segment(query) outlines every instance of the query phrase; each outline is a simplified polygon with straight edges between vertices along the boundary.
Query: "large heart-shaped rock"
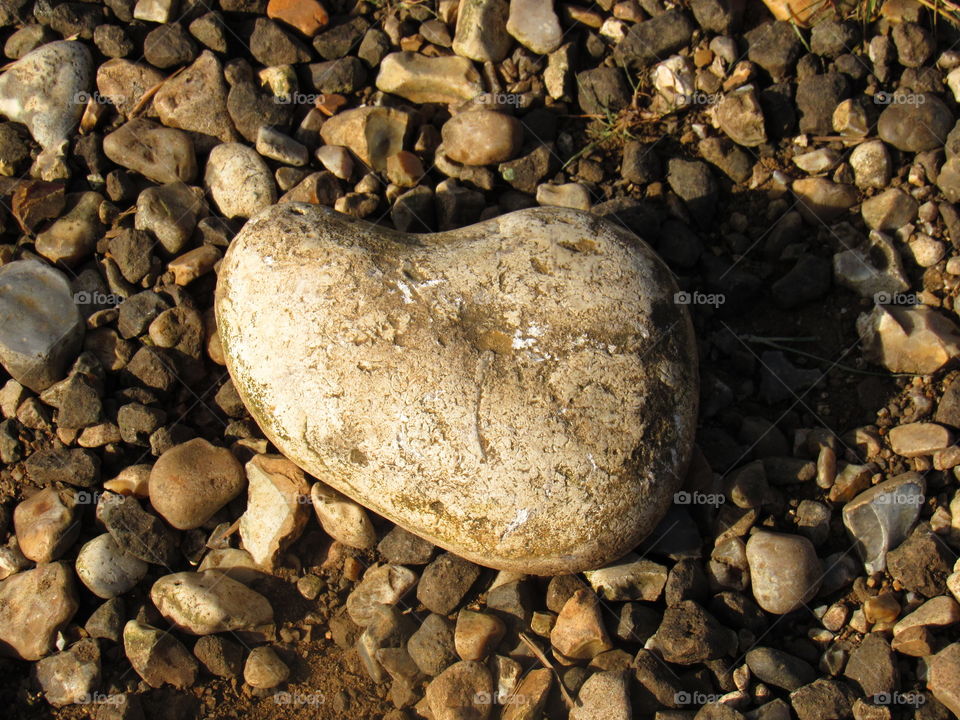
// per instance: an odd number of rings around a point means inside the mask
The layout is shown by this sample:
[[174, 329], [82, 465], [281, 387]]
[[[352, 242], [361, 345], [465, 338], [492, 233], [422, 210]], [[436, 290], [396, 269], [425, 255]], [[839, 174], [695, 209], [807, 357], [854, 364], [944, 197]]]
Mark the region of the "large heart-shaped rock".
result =
[[252, 218], [233, 241], [220, 268], [215, 310], [228, 368], [240, 395], [270, 440], [288, 457], [316, 477], [414, 533], [480, 564], [537, 574], [569, 573], [600, 566], [626, 553], [657, 525], [681, 482], [692, 447], [698, 394], [695, 342], [686, 306], [677, 302], [670, 272], [648, 247], [617, 226], [579, 211], [551, 208], [523, 210], [459, 230], [427, 235], [401, 235], [311, 204], [287, 203], [270, 207]]

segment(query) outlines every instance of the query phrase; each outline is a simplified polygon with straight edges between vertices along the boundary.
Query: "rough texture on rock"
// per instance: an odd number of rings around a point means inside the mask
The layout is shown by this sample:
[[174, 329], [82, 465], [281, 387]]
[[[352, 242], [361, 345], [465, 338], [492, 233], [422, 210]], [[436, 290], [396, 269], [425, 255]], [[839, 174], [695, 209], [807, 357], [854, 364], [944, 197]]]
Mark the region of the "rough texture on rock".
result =
[[414, 238], [385, 231], [314, 206], [291, 203], [268, 209], [251, 220], [232, 243], [220, 271], [216, 302], [219, 332], [236, 389], [271, 441], [300, 466], [386, 517], [457, 554], [485, 565], [543, 574], [571, 572], [599, 566], [623, 555], [658, 524], [682, 478], [690, 453], [697, 406], [696, 358], [690, 322], [665, 265], [644, 245], [606, 221], [568, 209], [523, 210], [463, 230]]

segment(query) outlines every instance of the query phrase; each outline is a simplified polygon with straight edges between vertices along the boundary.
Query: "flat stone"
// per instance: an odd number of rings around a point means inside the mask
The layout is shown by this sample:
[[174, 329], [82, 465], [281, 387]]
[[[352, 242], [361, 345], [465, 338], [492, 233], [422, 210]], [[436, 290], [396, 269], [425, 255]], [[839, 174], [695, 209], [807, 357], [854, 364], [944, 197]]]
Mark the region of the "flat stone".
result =
[[812, 543], [806, 537], [761, 531], [751, 535], [746, 547], [747, 558], [749, 565], [753, 594], [759, 605], [768, 612], [779, 615], [791, 612], [811, 600], [819, 588], [822, 577], [822, 567]]
[[50, 180], [67, 176], [65, 157], [69, 138], [75, 131], [85, 107], [80, 98], [91, 90], [94, 76], [92, 55], [84, 43], [76, 41], [57, 41], [40, 46], [17, 61], [0, 76], [0, 113], [10, 120], [25, 125], [43, 151], [34, 163], [41, 179]]
[[194, 685], [198, 668], [196, 661], [192, 655], [173, 634], [131, 619], [124, 627], [123, 636], [124, 651], [132, 667], [149, 686], [156, 688], [169, 684], [179, 689], [184, 689]]
[[[289, 203], [262, 212], [234, 239], [220, 268], [217, 295], [218, 326], [234, 385], [264, 432], [285, 455], [368, 508], [467, 559], [504, 569], [546, 574], [587, 569], [621, 556], [656, 526], [671, 501], [692, 441], [695, 380], [693, 344], [685, 306], [672, 303], [675, 290], [665, 265], [617, 226], [571, 210], [533, 209], [506, 215], [464, 232], [419, 238], [420, 250], [406, 245], [403, 237], [348, 220], [317, 206]], [[583, 373], [615, 390], [592, 397], [589, 410], [573, 427], [532, 406], [534, 396], [581, 397]], [[368, 345], [357, 345], [357, 316], [374, 311], [370, 301], [345, 312], [345, 298], [374, 298], [414, 334], [399, 358], [396, 330], [363, 329]], [[628, 409], [640, 406], [676, 419], [654, 442]], [[582, 478], [577, 484], [545, 485], [533, 477], [552, 477], [560, 466]], [[517, 283], [490, 297], [490, 282], [513, 266]], [[391, 270], [373, 272], [373, 258], [394, 258]], [[446, 405], [437, 398], [475, 398], [468, 413], [463, 404]], [[576, 324], [564, 330], [571, 308], [583, 306]], [[415, 281], [400, 270], [409, 262], [421, 269]], [[350, 441], [332, 439], [346, 426], [354, 428]], [[545, 366], [561, 374], [540, 382]], [[410, 447], [418, 447], [416, 464], [409, 463]], [[435, 429], [439, 412], [449, 430]], [[337, 289], [317, 278], [335, 276]], [[590, 270], [581, 262], [589, 250]]]
[[391, 53], [382, 59], [376, 81], [376, 87], [383, 92], [394, 94], [416, 103], [436, 103], [453, 104], [472, 99], [484, 92], [479, 73], [471, 61], [463, 57], [445, 56], [431, 57], [407, 51]]
[[25, 557], [38, 563], [47, 563], [59, 558], [73, 545], [79, 535], [80, 525], [76, 518], [76, 493], [71, 489], [59, 490], [53, 487], [47, 487], [18, 504], [13, 513], [14, 530], [21, 551]]
[[327, 25], [329, 21], [329, 16], [325, 8], [319, 0], [270, 0], [267, 5], [266, 14], [271, 18], [277, 19], [289, 25], [308, 37], [314, 36], [319, 30]]
[[695, 25], [685, 13], [679, 10], [670, 10], [632, 26], [624, 38], [615, 46], [613, 57], [617, 64], [630, 69], [640, 69], [679, 51], [688, 44], [695, 29]]
[[894, 625], [893, 631], [895, 638], [914, 628], [921, 627], [931, 627], [940, 628], [949, 626], [960, 622], [960, 604], [951, 596], [945, 595], [932, 598], [924, 603], [919, 607]]
[[427, 566], [424, 570], [417, 588], [417, 599], [428, 609], [440, 615], [448, 615], [454, 610], [480, 575], [481, 569], [476, 565], [451, 553], [443, 553]]
[[182, 572], [164, 576], [155, 582], [150, 591], [150, 598], [160, 613], [178, 629], [196, 635], [207, 635], [216, 633], [245, 631], [259, 632], [274, 621], [273, 609], [265, 597], [220, 572], [208, 570], [201, 572]]
[[455, 648], [455, 630], [452, 624], [446, 617], [431, 613], [424, 620], [417, 630], [411, 634], [406, 646], [409, 653], [415, 664], [421, 672], [429, 676], [434, 677], [440, 674], [448, 667], [457, 661], [457, 654]]
[[385, 170], [387, 158], [403, 149], [404, 140], [411, 125], [411, 116], [402, 110], [392, 108], [364, 106], [340, 112], [324, 122], [320, 130], [321, 137], [326, 144], [347, 147], [364, 163], [376, 170]]
[[585, 576], [587, 580], [600, 597], [606, 600], [618, 602], [639, 600], [654, 602], [659, 598], [667, 580], [667, 568], [654, 562], [630, 553], [613, 564], [597, 570], [585, 572]]
[[691, 600], [684, 600], [667, 609], [652, 641], [667, 662], [683, 665], [687, 665], [721, 658], [732, 653], [736, 647], [736, 633], [721, 623], [696, 602]]
[[104, 533], [87, 542], [81, 547], [76, 560], [76, 571], [83, 584], [98, 597], [106, 599], [114, 598], [127, 592], [137, 585], [148, 572], [148, 563], [123, 550], [110, 533]]
[[164, 81], [164, 75], [151, 66], [119, 58], [114, 58], [104, 63], [97, 68], [96, 82], [98, 95], [111, 103], [120, 115], [127, 118], [147, 91]]
[[84, 336], [84, 324], [66, 276], [59, 271], [35, 260], [21, 260], [9, 263], [0, 268], [0, 364], [18, 382], [36, 392], [43, 390], [62, 378], [79, 350]]
[[896, 454], [905, 457], [918, 457], [926, 455], [931, 455], [938, 451], [946, 449], [953, 444], [953, 435], [949, 429], [936, 423], [922, 422], [916, 422], [896, 426], [890, 429], [888, 436], [891, 447]]
[[220, 509], [242, 492], [246, 484], [242, 466], [228, 449], [215, 447], [205, 439], [196, 438], [167, 450], [158, 458], [151, 471], [149, 486], [151, 506], [172, 526], [181, 530], [197, 528], [205, 523]]
[[790, 696], [791, 705], [799, 720], [824, 720], [828, 718], [850, 717], [851, 707], [856, 695], [845, 683], [829, 678], [820, 678], [794, 691]]
[[501, 716], [501, 720], [524, 720], [538, 717], [543, 711], [553, 684], [553, 674], [548, 668], [535, 668], [526, 673], [517, 685], [514, 693], [500, 693], [499, 697], [508, 699]]
[[194, 646], [193, 652], [195, 656], [207, 671], [218, 677], [229, 678], [236, 677], [241, 674], [243, 667], [243, 657], [244, 647], [237, 642], [221, 635], [207, 635], [199, 638]]
[[342, 494], [323, 483], [317, 482], [311, 488], [310, 494], [313, 506], [321, 526], [328, 535], [347, 546], [359, 549], [370, 549], [376, 544], [376, 532], [365, 509]]
[[509, 13], [506, 26], [507, 32], [523, 45], [538, 55], [545, 55], [554, 51], [561, 45], [563, 33], [552, 2], [543, 2], [539, 0], [510, 0]]
[[307, 501], [310, 495], [310, 486], [302, 471], [291, 462], [282, 457], [273, 455], [257, 455], [245, 465], [248, 485], [247, 509], [240, 519], [239, 534], [244, 547], [251, 555], [257, 564], [271, 570], [276, 566], [285, 550], [302, 534], [310, 515], [310, 507]]
[[925, 522], [917, 526], [906, 540], [887, 554], [887, 569], [892, 578], [908, 591], [930, 598], [947, 593], [946, 579], [950, 574], [955, 555], [945, 545], [941, 539], [934, 534]]
[[844, 675], [867, 697], [889, 693], [899, 685], [899, 675], [894, 654], [888, 641], [877, 633], [869, 633], [851, 653], [844, 670]]
[[892, 372], [933, 374], [960, 353], [960, 329], [953, 321], [928, 306], [876, 305], [871, 312], [860, 314], [856, 323], [864, 356], [868, 361], [882, 365]]
[[430, 561], [436, 548], [433, 544], [416, 536], [400, 527], [394, 527], [383, 538], [377, 546], [378, 552], [389, 562], [402, 565], [424, 565]]
[[197, 164], [192, 142], [187, 134], [174, 128], [167, 128], [144, 118], [134, 118], [103, 138], [103, 152], [111, 160], [117, 164], [141, 174], [156, 183], [191, 182], [197, 177]]
[[745, 660], [750, 670], [760, 681], [789, 691], [793, 691], [814, 681], [817, 675], [816, 671], [810, 664], [795, 656], [780, 650], [768, 647], [757, 647], [746, 653]]
[[100, 518], [119, 546], [143, 561], [168, 567], [176, 563], [179, 557], [178, 538], [159, 518], [145, 511], [135, 497], [110, 496], [101, 503], [99, 511]]
[[58, 632], [72, 619], [79, 605], [72, 572], [65, 563], [49, 563], [36, 568], [17, 573], [0, 582], [0, 655], [31, 661], [35, 661], [54, 651]]

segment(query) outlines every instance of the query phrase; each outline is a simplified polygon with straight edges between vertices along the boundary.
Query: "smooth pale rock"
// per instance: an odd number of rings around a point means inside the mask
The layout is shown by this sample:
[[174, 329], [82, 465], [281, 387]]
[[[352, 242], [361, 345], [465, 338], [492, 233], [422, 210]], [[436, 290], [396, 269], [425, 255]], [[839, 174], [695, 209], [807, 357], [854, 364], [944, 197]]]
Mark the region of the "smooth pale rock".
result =
[[18, 260], [0, 267], [0, 364], [18, 382], [36, 392], [42, 391], [63, 377], [69, 363], [73, 361], [83, 341], [84, 324], [67, 278], [58, 270], [36, 260]]
[[187, 571], [164, 576], [155, 582], [150, 591], [151, 600], [162, 615], [180, 630], [196, 635], [205, 635], [222, 632], [259, 631], [273, 623], [273, 609], [265, 597], [223, 573], [209, 571], [195, 572]]
[[266, 574], [263, 568], [257, 564], [246, 550], [235, 548], [212, 549], [205, 555], [198, 568], [199, 573], [208, 570], [223, 573], [237, 581], [247, 585], [257, 580], [264, 578]]
[[75, 519], [76, 493], [71, 489], [58, 490], [54, 487], [47, 487], [17, 505], [13, 515], [15, 533], [21, 551], [25, 557], [38, 563], [47, 563], [58, 558], [71, 547], [79, 535], [80, 525]]
[[953, 445], [953, 434], [949, 429], [939, 424], [926, 422], [915, 422], [896, 426], [890, 429], [888, 436], [891, 447], [896, 454], [905, 457], [918, 457], [926, 455], [931, 455], [938, 451], [943, 450]]
[[361, 549], [371, 549], [376, 543], [376, 532], [364, 508], [336, 490], [323, 483], [319, 482], [312, 486], [310, 494], [315, 512], [322, 527], [332, 538], [350, 547]]
[[404, 51], [390, 54], [382, 59], [375, 86], [383, 92], [394, 94], [416, 103], [438, 103], [453, 104], [472, 99], [484, 92], [479, 73], [471, 61], [462, 57], [448, 56], [428, 57], [415, 52]]
[[169, 78], [156, 93], [152, 101], [162, 123], [166, 126], [216, 137], [223, 142], [231, 142], [239, 138], [227, 111], [227, 87], [219, 60], [211, 51], [205, 50], [196, 61], [174, 77]]
[[283, 662], [272, 648], [264, 646], [255, 648], [250, 652], [245, 663], [243, 673], [245, 682], [252, 687], [259, 689], [271, 689], [280, 685], [287, 680], [290, 674], [289, 667]]
[[893, 629], [894, 636], [898, 636], [913, 628], [922, 627], [945, 627], [960, 622], [960, 604], [952, 597], [944, 595], [932, 598], [897, 623]]
[[77, 595], [72, 571], [65, 563], [51, 563], [13, 575], [0, 583], [0, 655], [31, 661], [35, 661], [54, 651], [57, 634], [73, 617], [78, 607]]
[[241, 517], [239, 531], [242, 544], [257, 564], [269, 570], [275, 567], [283, 552], [302, 534], [310, 515], [310, 486], [302, 471], [291, 462], [282, 457], [273, 455], [257, 455], [245, 465], [248, 484], [247, 509]]
[[114, 58], [104, 63], [97, 68], [96, 82], [99, 95], [111, 103], [120, 115], [127, 117], [148, 90], [164, 81], [164, 75], [151, 66], [121, 58]]
[[325, 144], [347, 147], [364, 163], [378, 171], [385, 170], [387, 158], [403, 150], [404, 140], [411, 126], [411, 115], [405, 111], [394, 108], [364, 106], [338, 113], [324, 122], [320, 130], [320, 134]]
[[146, 574], [149, 567], [147, 563], [124, 550], [109, 533], [105, 533], [84, 544], [78, 554], [76, 561], [76, 571], [80, 579], [89, 590], [99, 597], [109, 599], [123, 594], [135, 587]]
[[199, 527], [205, 523], [221, 508], [241, 493], [246, 481], [241, 464], [228, 449], [214, 446], [205, 439], [196, 438], [166, 450], [157, 460], [152, 469], [149, 483], [150, 501], [155, 510], [176, 529], [186, 530]]
[[899, 188], [891, 188], [863, 202], [861, 208], [861, 213], [868, 227], [877, 230], [895, 231], [912, 221], [916, 216], [918, 205], [916, 200]]
[[906, 539], [917, 520], [923, 505], [926, 488], [924, 477], [918, 472], [906, 472], [878, 484], [859, 494], [843, 507], [842, 519], [869, 574], [885, 571], [887, 551], [897, 547]]
[[753, 533], [747, 543], [746, 552], [750, 572], [753, 595], [762, 609], [774, 614], [785, 614], [799, 607], [813, 598], [819, 588], [823, 574], [821, 564], [809, 539], [802, 536], [761, 531]]
[[452, 48], [456, 55], [481, 62], [500, 62], [506, 57], [512, 44], [511, 38], [508, 34], [506, 26], [508, 18], [508, 0], [469, 0], [460, 3]]
[[452, 160], [463, 165], [485, 165], [503, 162], [513, 159], [520, 150], [523, 134], [521, 123], [515, 118], [506, 114], [490, 110], [473, 110], [455, 115], [442, 125], [441, 132], [444, 154]]
[[55, 707], [62, 707], [67, 705], [89, 701], [91, 693], [97, 689], [101, 680], [100, 661], [100, 652], [96, 640], [88, 638], [79, 641], [68, 650], [60, 652], [40, 660], [35, 667], [36, 676], [47, 701]]
[[216, 303], [219, 332], [235, 387], [267, 436], [288, 457], [365, 506], [429, 540], [479, 564], [532, 573], [566, 573], [597, 567], [623, 555], [656, 526], [678, 487], [690, 455], [697, 400], [696, 355], [686, 307], [672, 302], [675, 290], [669, 271], [650, 249], [608, 222], [569, 209], [524, 210], [461, 230], [410, 239], [310, 205], [291, 203], [272, 207], [251, 220], [232, 242], [220, 269]]
[[265, 162], [254, 149], [240, 143], [229, 142], [219, 145], [210, 152], [205, 170], [204, 181], [214, 203], [223, 215], [228, 218], [240, 217], [248, 218], [277, 201], [276, 188], [273, 176]]
[[853, 185], [837, 183], [825, 178], [814, 177], [797, 179], [792, 185], [792, 190], [798, 201], [798, 209], [802, 216], [811, 224], [829, 223], [838, 218], [857, 202], [859, 198], [857, 190]]
[[85, 97], [93, 86], [93, 61], [90, 51], [83, 43], [75, 41], [58, 41], [43, 45], [29, 53], [12, 65], [0, 78], [0, 113], [12, 121], [21, 123], [27, 127], [34, 139], [44, 149], [34, 164], [39, 176], [46, 179], [65, 176], [65, 157], [70, 135], [76, 131], [86, 103]]
[[198, 188], [193, 188], [181, 182], [174, 182], [156, 186], [152, 186], [145, 189], [138, 195], [136, 208], [135, 229], [150, 231], [156, 238], [164, 250], [171, 254], [179, 253], [187, 244], [196, 227], [198, 217], [203, 211], [202, 191]]
[[168, 632], [131, 619], [125, 626], [123, 632], [124, 651], [132, 667], [148, 685], [157, 689], [167, 683], [181, 689], [192, 686], [196, 678], [198, 666], [193, 656], [175, 636]]
[[951, 320], [928, 306], [876, 305], [871, 312], [861, 314], [856, 321], [864, 356], [868, 361], [882, 365], [892, 372], [927, 374], [934, 373], [960, 353], [960, 328]]
[[134, 118], [103, 138], [103, 152], [111, 160], [119, 165], [139, 173], [156, 183], [191, 182], [197, 177], [197, 163], [192, 142], [187, 134], [179, 130], [165, 127], [144, 118]]
[[544, 55], [552, 52], [560, 46], [563, 36], [558, 17], [553, 7], [553, 0], [511, 0], [506, 27], [507, 32], [523, 45], [537, 54]]

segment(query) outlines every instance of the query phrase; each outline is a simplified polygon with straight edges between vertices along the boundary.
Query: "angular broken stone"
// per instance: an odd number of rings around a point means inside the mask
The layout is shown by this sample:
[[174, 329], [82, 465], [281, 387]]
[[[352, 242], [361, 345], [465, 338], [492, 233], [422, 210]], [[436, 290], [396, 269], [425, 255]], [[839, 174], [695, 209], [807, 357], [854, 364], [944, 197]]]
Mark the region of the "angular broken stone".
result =
[[54, 487], [47, 487], [17, 505], [13, 515], [15, 533], [22, 553], [26, 557], [38, 563], [47, 563], [60, 557], [73, 545], [80, 533], [80, 524], [75, 517], [76, 495], [72, 489], [59, 490]]
[[154, 96], [153, 103], [162, 123], [166, 126], [216, 137], [223, 142], [233, 142], [238, 136], [226, 108], [228, 91], [219, 60], [211, 51], [205, 50], [196, 61], [174, 77], [168, 78]]
[[562, 655], [573, 660], [590, 660], [600, 653], [609, 650], [613, 647], [605, 628], [597, 595], [586, 588], [581, 588], [565, 603], [550, 634], [550, 640], [554, 649]]
[[276, 566], [282, 554], [302, 533], [309, 518], [310, 508], [308, 501], [310, 494], [310, 486], [301, 470], [283, 457], [266, 455], [257, 455], [245, 465], [248, 484], [247, 509], [241, 517], [239, 531], [242, 544], [257, 564], [269, 570]]
[[500, 62], [506, 57], [513, 41], [507, 32], [508, 0], [470, 0], [470, 2], [462, 3], [458, 12], [453, 47], [454, 52], [459, 56], [482, 62]]
[[65, 563], [51, 563], [13, 575], [0, 583], [0, 655], [31, 661], [35, 661], [54, 651], [57, 634], [73, 617], [78, 607], [77, 595], [72, 571]]
[[938, 700], [956, 715], [960, 716], [960, 642], [954, 642], [943, 649], [929, 660], [927, 682], [927, 686]]
[[348, 596], [346, 603], [346, 609], [352, 620], [358, 625], [365, 627], [372, 621], [376, 607], [380, 605], [393, 605], [400, 601], [417, 583], [417, 575], [409, 569], [399, 565], [388, 564], [371, 567], [365, 572], [361, 581]]
[[697, 395], [695, 348], [686, 306], [674, 302], [675, 286], [664, 263], [619, 227], [578, 211], [550, 208], [522, 210], [463, 230], [409, 239], [311, 205], [292, 203], [275, 206], [253, 218], [231, 244], [219, 271], [216, 305], [220, 335], [235, 388], [269, 439], [291, 460], [367, 507], [427, 539], [479, 564], [543, 575], [595, 568], [625, 554], [655, 527], [670, 504], [691, 451]]
[[320, 134], [325, 144], [347, 147], [364, 163], [376, 170], [385, 170], [387, 158], [402, 150], [405, 138], [411, 125], [411, 117], [409, 113], [395, 108], [365, 106], [340, 112], [324, 122], [320, 130]]
[[148, 685], [157, 689], [167, 683], [181, 689], [192, 686], [196, 678], [198, 666], [193, 656], [173, 634], [131, 619], [125, 626], [123, 632], [124, 651], [132, 667]]
[[37, 159], [35, 167], [43, 180], [66, 176], [65, 156], [70, 135], [76, 131], [93, 82], [93, 61], [90, 51], [81, 41], [59, 41], [45, 44], [25, 55], [0, 76], [0, 113], [12, 121], [24, 124], [43, 151]]
[[78, 642], [68, 649], [40, 660], [35, 667], [36, 677], [48, 702], [55, 707], [61, 707], [72, 704], [88, 701], [91, 695], [99, 686], [101, 677], [99, 648], [96, 640], [86, 638]]
[[833, 268], [835, 280], [864, 297], [871, 298], [877, 297], [882, 300], [907, 291], [910, 286], [904, 272], [903, 264], [898, 251], [889, 237], [876, 231], [870, 231], [867, 247], [848, 249], [833, 255]]
[[855, 541], [857, 550], [863, 560], [867, 574], [885, 571], [887, 551], [896, 547], [907, 537], [916, 522], [923, 504], [926, 486], [922, 474], [915, 472], [907, 472], [878, 484], [858, 495], [843, 507], [842, 516], [844, 524], [851, 538]]
[[67, 279], [60, 271], [35, 260], [18, 260], [0, 267], [0, 363], [15, 380], [38, 393], [63, 378], [69, 364], [73, 361], [81, 346], [84, 333], [84, 323]]
[[930, 307], [923, 305], [910, 306], [878, 305], [869, 313], [862, 313], [856, 321], [864, 356], [868, 361], [882, 365], [892, 372], [927, 374], [934, 373], [960, 353], [960, 330], [954, 322]]
[[150, 598], [161, 614], [180, 630], [196, 635], [207, 635], [215, 633], [244, 631], [259, 632], [274, 622], [273, 609], [268, 600], [262, 595], [220, 572], [205, 571], [201, 572], [182, 572], [164, 576], [155, 582], [150, 591]]
[[667, 568], [654, 562], [630, 553], [613, 564], [597, 570], [585, 572], [585, 576], [587, 580], [600, 597], [609, 601], [628, 601], [639, 600], [654, 602], [659, 598], [667, 579]]
[[472, 99], [484, 92], [479, 73], [472, 62], [466, 58], [450, 56], [427, 57], [416, 52], [393, 52], [382, 59], [375, 86], [383, 92], [394, 94], [416, 103], [438, 103], [453, 104]]

